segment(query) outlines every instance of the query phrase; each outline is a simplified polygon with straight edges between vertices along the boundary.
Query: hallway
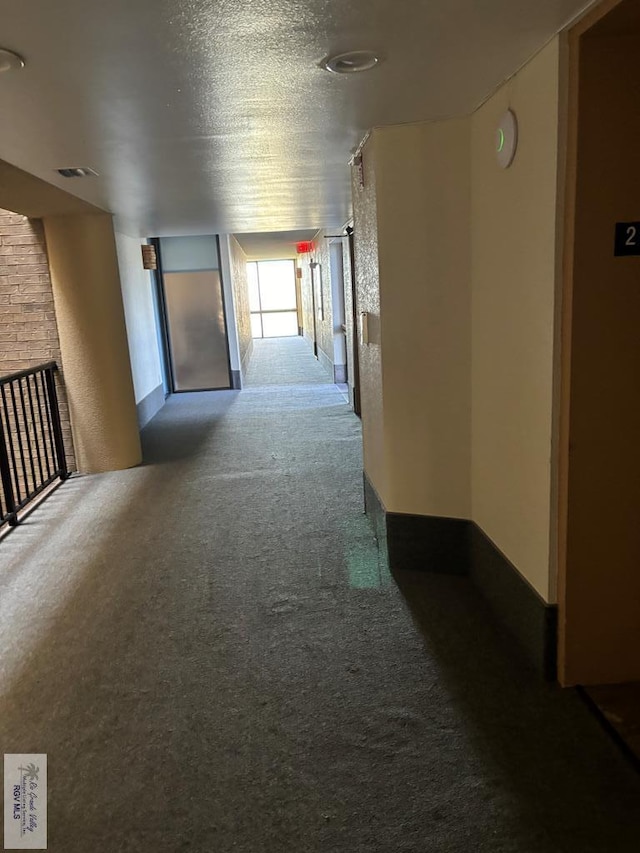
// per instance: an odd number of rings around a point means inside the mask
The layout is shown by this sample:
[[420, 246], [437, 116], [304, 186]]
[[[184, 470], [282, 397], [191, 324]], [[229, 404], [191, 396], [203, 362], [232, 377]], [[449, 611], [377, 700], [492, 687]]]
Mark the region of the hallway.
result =
[[398, 587], [381, 564], [369, 523], [363, 515], [360, 424], [300, 338], [257, 342], [246, 390], [174, 395], [144, 432], [145, 465], [128, 471], [72, 478], [0, 545], [0, 632], [3, 650], [0, 689], [0, 730], [3, 752], [47, 752], [49, 763], [49, 850], [53, 853], [112, 853], [116, 851], [224, 853], [477, 853], [625, 853], [637, 850], [640, 836], [640, 780], [574, 692], [541, 684], [512, 652], [510, 641], [487, 619], [484, 607], [465, 579], [434, 575], [403, 576]]

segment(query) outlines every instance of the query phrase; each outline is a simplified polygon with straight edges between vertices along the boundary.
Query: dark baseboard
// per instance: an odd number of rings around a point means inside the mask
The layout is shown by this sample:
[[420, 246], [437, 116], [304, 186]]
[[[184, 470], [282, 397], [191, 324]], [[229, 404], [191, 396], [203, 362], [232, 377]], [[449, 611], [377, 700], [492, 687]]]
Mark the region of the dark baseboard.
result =
[[243, 386], [242, 385], [242, 374], [240, 370], [230, 370], [231, 389], [236, 390], [241, 390]]
[[298, 336], [303, 336], [304, 332], [303, 328], [302, 326], [298, 326]]
[[375, 536], [381, 550], [387, 551], [386, 511], [375, 489], [366, 474], [363, 471], [364, 495], [364, 506], [366, 515], [368, 516], [373, 527]]
[[390, 566], [401, 566], [407, 569], [457, 575], [464, 575], [468, 573], [468, 542], [469, 522], [463, 519], [388, 513], [387, 518], [387, 543]]
[[467, 575], [485, 599], [496, 618], [511, 634], [535, 668], [548, 680], [556, 679], [557, 627], [557, 607], [546, 603], [475, 522], [463, 519], [391, 513], [387, 512], [375, 489], [365, 474], [364, 479], [365, 510], [371, 521], [379, 547], [391, 570], [397, 569]]
[[365, 511], [371, 519], [378, 542], [386, 551], [390, 570], [399, 569], [423, 571], [461, 575], [468, 574], [468, 535], [470, 524], [468, 520], [387, 512], [372, 484], [365, 475]]
[[251, 357], [253, 353], [254, 344], [251, 338], [244, 353], [241, 358], [241, 375], [243, 378], [246, 374], [247, 367]]
[[136, 406], [139, 427], [142, 429], [155, 415], [164, 405], [165, 401], [164, 386], [160, 384], [140, 401]]
[[516, 639], [536, 668], [549, 680], [555, 680], [557, 673], [557, 607], [546, 603], [478, 525], [473, 523], [470, 530], [470, 548], [469, 575], [497, 617]]
[[327, 372], [333, 382], [334, 371], [333, 363], [323, 350], [318, 346], [317, 353], [319, 362]]

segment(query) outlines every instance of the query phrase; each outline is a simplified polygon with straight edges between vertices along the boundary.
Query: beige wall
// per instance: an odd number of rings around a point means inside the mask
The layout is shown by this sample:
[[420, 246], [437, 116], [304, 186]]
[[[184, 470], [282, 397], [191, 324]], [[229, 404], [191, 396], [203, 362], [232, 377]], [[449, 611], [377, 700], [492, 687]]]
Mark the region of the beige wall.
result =
[[[321, 276], [323, 305], [324, 309], [322, 317], [319, 308], [319, 299], [316, 305], [316, 320], [315, 329], [320, 361], [327, 370], [333, 371], [334, 350], [330, 257], [329, 253], [329, 242], [325, 237], [326, 231], [319, 231], [314, 238], [314, 250], [312, 254], [301, 255], [299, 261], [302, 270], [301, 289], [304, 336], [308, 341], [313, 342], [314, 326], [312, 291], [312, 276], [310, 266], [311, 259], [319, 264], [315, 271], [316, 280]], [[316, 283], [316, 291], [319, 295], [320, 287]]]
[[[554, 40], [474, 115], [472, 121], [472, 425], [472, 517], [547, 602], [553, 598], [555, 581], [550, 572], [550, 516], [554, 309], [556, 285], [556, 231], [559, 71], [559, 39]], [[513, 165], [505, 171], [497, 167], [492, 142], [501, 116], [509, 106], [516, 111], [519, 127], [519, 148]]]
[[251, 347], [252, 341], [247, 270], [247, 258], [240, 245], [233, 235], [229, 235], [229, 244], [230, 264], [238, 337], [238, 342], [240, 358], [243, 363]]
[[[551, 559], [551, 467], [553, 422], [553, 365], [558, 247], [557, 243], [559, 68], [559, 42], [557, 38], [470, 118], [374, 130], [364, 149], [365, 188], [360, 190], [354, 169], [356, 261], [359, 309], [371, 312], [374, 343], [361, 348], [365, 468], [388, 511], [474, 519], [545, 600], [554, 600], [556, 563]], [[510, 105], [517, 113], [520, 129], [520, 148], [511, 169], [501, 170], [495, 160], [495, 133], [501, 115]]]
[[302, 272], [302, 276], [300, 280], [300, 310], [302, 315], [303, 337], [312, 345], [314, 341], [314, 323], [310, 277], [309, 264], [312, 258], [312, 254], [304, 254], [299, 257], [298, 263]]
[[326, 367], [334, 364], [334, 332], [332, 302], [331, 271], [329, 240], [325, 239], [328, 231], [319, 231], [314, 240], [316, 247], [314, 258], [320, 265], [315, 272], [321, 276], [323, 311], [323, 316], [319, 318], [317, 325], [318, 342], [320, 350], [327, 358], [323, 360]]
[[363, 164], [364, 186], [360, 185], [357, 169], [352, 170], [352, 187], [354, 214], [355, 254], [355, 276], [357, 284], [358, 310], [369, 314], [370, 344], [363, 345], [361, 339], [356, 342], [359, 351], [361, 404], [363, 439], [364, 471], [384, 503], [388, 492], [387, 472], [389, 464], [385, 450], [385, 413], [382, 374], [382, 355], [380, 341], [380, 279], [378, 257], [378, 220], [376, 167], [377, 163], [379, 136], [371, 135], [363, 149]]
[[296, 283], [296, 306], [298, 329], [301, 330], [304, 335], [304, 319], [302, 299], [302, 262], [300, 257], [297, 257], [295, 261]]
[[386, 454], [390, 461], [385, 499], [387, 511], [468, 518], [470, 514], [470, 407], [469, 211], [470, 207], [469, 121], [465, 119], [375, 130], [381, 314], [381, 335]]
[[350, 404], [354, 406], [354, 388], [356, 380], [355, 374], [354, 351], [354, 322], [353, 285], [349, 238], [344, 238], [343, 243], [343, 277], [345, 306], [346, 348], [347, 379], [348, 383]]
[[45, 217], [44, 221], [59, 334], [78, 467], [81, 472], [100, 472], [124, 468], [140, 463], [141, 455], [137, 417], [112, 217], [106, 214]]

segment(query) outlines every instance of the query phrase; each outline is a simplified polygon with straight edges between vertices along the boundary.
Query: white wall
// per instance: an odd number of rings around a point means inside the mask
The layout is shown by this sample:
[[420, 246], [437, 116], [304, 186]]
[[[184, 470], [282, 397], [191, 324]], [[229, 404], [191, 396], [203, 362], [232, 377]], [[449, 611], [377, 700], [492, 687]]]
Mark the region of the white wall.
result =
[[143, 270], [141, 252], [141, 245], [145, 240], [116, 232], [115, 236], [130, 357], [136, 404], [162, 384], [160, 358], [156, 330], [152, 288], [151, 272]]

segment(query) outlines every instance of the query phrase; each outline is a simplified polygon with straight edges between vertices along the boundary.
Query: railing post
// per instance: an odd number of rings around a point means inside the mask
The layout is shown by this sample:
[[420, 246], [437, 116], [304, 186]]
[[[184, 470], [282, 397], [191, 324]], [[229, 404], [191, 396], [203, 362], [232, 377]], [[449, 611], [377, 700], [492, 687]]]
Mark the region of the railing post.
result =
[[48, 367], [45, 372], [47, 388], [49, 398], [57, 461], [57, 465], [60, 475], [60, 479], [64, 480], [68, 478], [69, 474], [66, 462], [66, 457], [58, 406], [57, 393], [55, 384], [54, 367]]
[[0, 416], [0, 474], [6, 508], [6, 522], [11, 526], [16, 526], [18, 522], [9, 458], [2, 419]]

